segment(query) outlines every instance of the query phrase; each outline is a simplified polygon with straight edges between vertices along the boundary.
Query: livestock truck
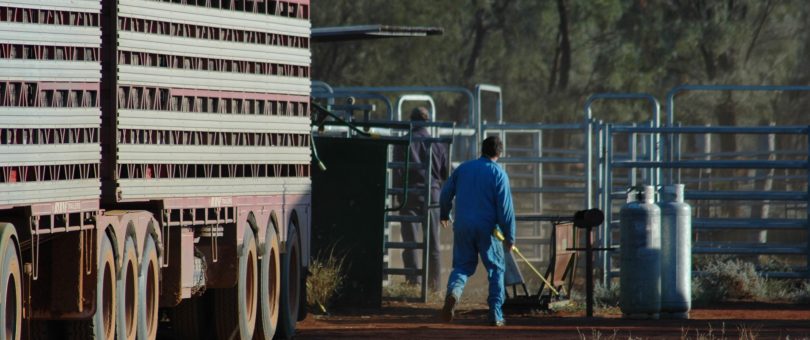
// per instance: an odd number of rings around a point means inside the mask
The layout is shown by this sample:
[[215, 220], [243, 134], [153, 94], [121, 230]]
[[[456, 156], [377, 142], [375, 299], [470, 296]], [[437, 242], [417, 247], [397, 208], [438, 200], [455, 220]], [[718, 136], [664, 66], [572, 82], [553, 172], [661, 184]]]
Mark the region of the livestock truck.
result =
[[302, 316], [310, 234], [310, 0], [7, 0], [0, 2], [0, 323], [0, 340], [22, 338], [155, 339], [159, 324], [179, 339], [292, 337], [297, 319]]

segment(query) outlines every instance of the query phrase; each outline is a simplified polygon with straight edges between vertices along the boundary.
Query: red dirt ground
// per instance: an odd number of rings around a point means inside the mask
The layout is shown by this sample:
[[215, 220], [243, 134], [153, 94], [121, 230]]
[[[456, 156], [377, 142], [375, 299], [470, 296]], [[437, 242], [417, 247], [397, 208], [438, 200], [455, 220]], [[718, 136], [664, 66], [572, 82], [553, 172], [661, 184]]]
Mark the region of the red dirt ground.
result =
[[810, 338], [810, 306], [802, 305], [752, 303], [733, 303], [694, 309], [689, 320], [626, 320], [617, 315], [599, 315], [592, 319], [583, 318], [584, 313], [568, 313], [506, 315], [508, 325], [498, 329], [487, 325], [485, 306], [462, 306], [452, 324], [441, 324], [436, 319], [438, 305], [427, 305], [392, 303], [377, 311], [370, 310], [338, 313], [328, 316], [311, 315], [298, 324], [299, 331], [295, 339], [387, 339], [391, 340], [420, 339], [583, 339], [613, 338], [620, 339], [652, 338], [695, 339], [699, 336], [710, 339], [739, 339], [741, 331], [755, 333], [757, 339], [797, 339]]

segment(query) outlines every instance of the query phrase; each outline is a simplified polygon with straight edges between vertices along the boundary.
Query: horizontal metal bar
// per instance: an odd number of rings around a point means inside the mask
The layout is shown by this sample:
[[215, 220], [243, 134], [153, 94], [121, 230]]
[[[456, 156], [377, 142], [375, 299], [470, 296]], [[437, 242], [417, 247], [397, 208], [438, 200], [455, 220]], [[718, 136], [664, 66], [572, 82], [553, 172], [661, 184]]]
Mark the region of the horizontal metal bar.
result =
[[704, 178], [683, 178], [680, 183], [708, 183], [731, 182], [749, 182], [755, 180], [760, 180], [769, 179], [779, 181], [786, 181], [793, 180], [802, 182], [807, 180], [807, 175], [766, 175], [744, 176], [712, 176], [704, 175]]
[[188, 6], [157, 1], [127, 0], [118, 0], [118, 15], [181, 23], [192, 23], [206, 26], [241, 29], [271, 33], [277, 33], [305, 37], [309, 37], [311, 24], [308, 20], [252, 13], [243, 11], [234, 11], [196, 6]]
[[[394, 162], [388, 162], [387, 164], [389, 169], [404, 169], [406, 164], [406, 162], [401, 162], [398, 161]], [[411, 161], [407, 163], [410, 169], [425, 169], [428, 163], [416, 162]]]
[[685, 199], [690, 200], [736, 200], [740, 201], [749, 200], [754, 201], [761, 200], [784, 201], [807, 201], [808, 197], [807, 191], [785, 192], [781, 192], [749, 191], [692, 191], [694, 190], [685, 192]]
[[[413, 187], [408, 189], [409, 195], [416, 194], [423, 195], [427, 193], [427, 191], [428, 187]], [[404, 189], [402, 188], [388, 188], [387, 191], [388, 194], [402, 194], [404, 193]]]
[[[183, 56], [237, 60], [268, 62], [272, 62], [303, 66], [308, 66], [311, 62], [311, 54], [309, 50], [288, 47], [252, 44], [168, 36], [126, 31], [118, 31], [118, 40], [119, 50], [126, 51], [144, 52], [166, 54], [182, 54]], [[2, 26], [0, 26], [0, 37], [2, 37]]]
[[0, 107], [0, 125], [4, 128], [35, 128], [39, 129], [46, 128], [95, 128], [100, 127], [101, 121], [101, 113], [99, 107], [75, 108], [33, 107]]
[[100, 181], [97, 179], [89, 179], [87, 180], [47, 181], [33, 182], [0, 183], [0, 205], [6, 205], [17, 206], [51, 202], [82, 200], [97, 200], [100, 196]]
[[750, 157], [774, 155], [781, 156], [798, 156], [802, 158], [807, 157], [806, 151], [786, 150], [775, 150], [771, 151], [765, 150], [757, 150], [753, 151], [744, 151], [714, 152], [700, 152], [680, 153], [680, 160], [695, 159], [704, 159], [707, 157], [717, 158], [730, 157]]
[[45, 81], [68, 82], [100, 82], [101, 74], [101, 66], [99, 62], [87, 61], [40, 60], [28, 60], [4, 59], [0, 66], [0, 79], [7, 81], [19, 81], [34, 82]]
[[424, 127], [429, 128], [433, 127], [452, 129], [455, 123], [442, 121], [428, 122], [399, 121], [389, 120], [372, 120], [366, 121], [358, 119], [351, 122], [354, 124], [361, 127], [376, 127], [398, 129], [405, 134], [412, 127]]
[[4, 6], [39, 9], [50, 10], [57, 10], [83, 12], [95, 13], [99, 13], [101, 8], [100, 2], [95, 0], [73, 0], [69, 2], [65, 2], [64, 0], [37, 0], [33, 1], [29, 0], [4, 0]]
[[674, 134], [685, 133], [714, 133], [737, 134], [808, 134], [808, 126], [690, 126], [668, 127], [652, 128], [654, 127], [643, 127], [639, 126], [635, 127], [623, 125], [615, 125], [611, 127], [611, 133], [670, 133]]
[[523, 164], [546, 163], [554, 163], [577, 164], [584, 163], [583, 158], [576, 158], [554, 157], [503, 157], [498, 159], [498, 163], [509, 164]]
[[311, 194], [311, 182], [309, 178], [299, 177], [272, 177], [268, 178], [199, 178], [177, 179], [117, 179], [121, 195], [120, 201], [137, 201], [151, 199], [157, 199], [209, 196], [246, 196], [255, 195], [260, 196], [284, 194]]
[[311, 152], [309, 147], [248, 146], [221, 146], [199, 145], [175, 145], [163, 144], [157, 145], [119, 144], [117, 156], [119, 163], [128, 164], [148, 164], [152, 163], [171, 164], [311, 164]]
[[695, 246], [691, 249], [693, 254], [763, 254], [786, 255], [803, 255], [807, 253], [808, 249], [805, 247], [786, 247], [764, 246], [756, 244], [747, 245], [741, 244], [732, 244], [734, 245], [714, 246], [716, 247], [704, 246]]
[[632, 161], [613, 162], [612, 166], [616, 168], [684, 168], [707, 169], [808, 169], [808, 161], [792, 161], [788, 160], [778, 161], [756, 160], [690, 160], [686, 161], [662, 162], [656, 161]]
[[[703, 191], [691, 190], [684, 193], [686, 200], [712, 200], [759, 201], [763, 200], [780, 201], [805, 201], [808, 199], [807, 192], [801, 191], [790, 192], [740, 191]], [[623, 191], [615, 191], [609, 196], [614, 200], [625, 200], [628, 194]]]
[[516, 241], [520, 241], [519, 243], [521, 246], [526, 245], [545, 245], [550, 244], [550, 240], [548, 237], [530, 236], [516, 236]]
[[227, 132], [290, 133], [298, 133], [305, 134], [311, 132], [310, 117], [296, 117], [246, 114], [228, 114], [142, 110], [118, 109], [118, 127], [126, 129], [148, 129], [186, 131]]
[[[758, 274], [765, 277], [772, 278], [805, 278], [810, 277], [810, 273], [806, 272], [759, 272]], [[608, 273], [609, 277], [618, 277], [620, 274], [620, 270], [615, 270]], [[692, 271], [692, 276], [695, 277], [699, 276], [706, 275], [706, 273], [701, 271]]]
[[527, 215], [519, 214], [515, 216], [516, 221], [536, 221], [555, 222], [562, 223], [569, 222], [573, 222], [573, 215], [569, 216], [563, 216], [541, 215], [537, 215], [531, 214]]
[[385, 244], [385, 248], [388, 249], [424, 249], [423, 244], [424, 246], [424, 243], [416, 242], [386, 242]]
[[586, 188], [566, 187], [556, 187], [545, 186], [541, 187], [514, 187], [510, 190], [514, 193], [563, 193], [580, 194], [585, 193]]
[[723, 218], [701, 218], [692, 220], [693, 229], [704, 230], [740, 229], [765, 230], [795, 229], [802, 230], [808, 228], [808, 221], [805, 219], [749, 219], [741, 218], [737, 219]]
[[309, 86], [310, 80], [306, 78], [265, 75], [246, 74], [211, 71], [205, 71], [124, 65], [119, 65], [117, 74], [119, 83], [124, 86], [129, 85], [150, 85], [174, 88], [185, 88], [211, 90], [222, 90], [252, 92], [267, 92], [279, 94], [300, 95], [309, 95], [310, 88]]
[[[101, 30], [97, 27], [35, 24], [27, 23], [22, 23], [0, 22], [0, 41], [11, 44], [41, 45], [50, 46], [61, 46], [92, 47], [96, 48], [100, 47], [101, 41]], [[9, 61], [5, 58], [4, 62]]]
[[532, 124], [516, 124], [508, 123], [506, 124], [483, 124], [482, 127], [484, 133], [488, 133], [497, 132], [501, 130], [505, 132], [516, 132], [529, 133], [538, 132], [542, 130], [579, 130], [584, 129], [583, 124], [544, 124], [540, 123]]
[[101, 158], [101, 147], [99, 144], [79, 143], [72, 144], [18, 145], [0, 145], [0, 154], [3, 157], [0, 164], [7, 166], [57, 165], [70, 164], [84, 164], [99, 163]]

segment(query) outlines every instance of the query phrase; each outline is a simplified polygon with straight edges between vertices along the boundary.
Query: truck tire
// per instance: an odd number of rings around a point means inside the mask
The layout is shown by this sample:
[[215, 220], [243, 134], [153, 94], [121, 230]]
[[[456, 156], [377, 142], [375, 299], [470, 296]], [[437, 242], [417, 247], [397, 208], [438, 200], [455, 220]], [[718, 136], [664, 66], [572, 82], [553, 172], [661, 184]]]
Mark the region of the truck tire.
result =
[[70, 334], [70, 338], [75, 339], [84, 339], [113, 340], [115, 336], [116, 310], [116, 277], [115, 260], [111, 241], [107, 235], [102, 237], [99, 253], [96, 275], [96, 313], [88, 320], [75, 321], [71, 323]]
[[137, 336], [139, 340], [152, 340], [156, 339], [158, 325], [159, 287], [159, 262], [156, 244], [151, 235], [146, 238], [143, 250], [139, 273], [139, 282], [138, 323]]
[[267, 228], [265, 240], [265, 246], [266, 250], [260, 262], [260, 275], [259, 310], [260, 316], [254, 336], [255, 340], [268, 339], [272, 339], [276, 332], [279, 316], [280, 290], [281, 280], [280, 249], [278, 236], [274, 228], [271, 226]]
[[21, 325], [22, 317], [22, 282], [20, 266], [20, 262], [17, 251], [17, 247], [15, 243], [16, 233], [13, 225], [5, 223], [0, 223], [0, 295], [0, 319], [3, 323], [3, 327], [0, 331], [0, 340], [19, 340], [21, 337], [22, 329]]
[[121, 255], [122, 262], [120, 271], [118, 275], [116, 288], [117, 296], [116, 301], [118, 301], [116, 327], [116, 338], [119, 340], [135, 340], [137, 335], [138, 305], [139, 298], [138, 293], [139, 285], [138, 274], [139, 268], [137, 258], [135, 243], [131, 237], [127, 237]]
[[308, 306], [307, 299], [307, 282], [309, 274], [308, 268], [302, 268], [301, 273], [302, 271], [301, 277], [299, 306], [299, 311], [297, 321], [301, 321], [305, 320], [308, 315], [309, 311], [307, 307]]
[[295, 334], [296, 324], [301, 306], [301, 272], [300, 243], [298, 231], [296, 226], [291, 225], [289, 231], [287, 242], [287, 252], [281, 256], [282, 264], [281, 291], [279, 323], [277, 333], [279, 337], [287, 339], [292, 338]]
[[258, 266], [256, 241], [252, 229], [246, 228], [242, 246], [242, 251], [238, 259], [238, 273], [237, 284], [236, 288], [216, 289], [215, 294], [215, 303], [217, 338], [222, 339], [240, 339], [244, 340], [251, 339], [255, 328], [258, 311], [257, 305], [258, 289]]

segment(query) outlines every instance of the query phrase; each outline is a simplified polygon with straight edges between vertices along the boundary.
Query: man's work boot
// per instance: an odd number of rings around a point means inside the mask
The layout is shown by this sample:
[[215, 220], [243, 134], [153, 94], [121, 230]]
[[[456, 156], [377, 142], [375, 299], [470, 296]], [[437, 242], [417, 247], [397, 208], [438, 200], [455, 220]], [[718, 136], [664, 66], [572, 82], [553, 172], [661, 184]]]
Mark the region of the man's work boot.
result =
[[453, 321], [456, 302], [456, 298], [451, 294], [446, 296], [445, 302], [440, 315], [441, 321], [447, 323]]

